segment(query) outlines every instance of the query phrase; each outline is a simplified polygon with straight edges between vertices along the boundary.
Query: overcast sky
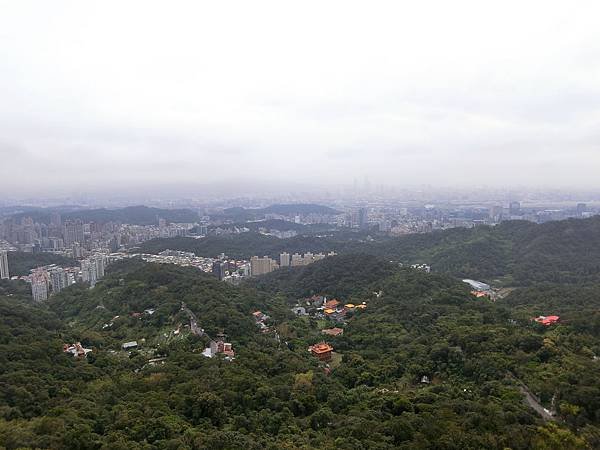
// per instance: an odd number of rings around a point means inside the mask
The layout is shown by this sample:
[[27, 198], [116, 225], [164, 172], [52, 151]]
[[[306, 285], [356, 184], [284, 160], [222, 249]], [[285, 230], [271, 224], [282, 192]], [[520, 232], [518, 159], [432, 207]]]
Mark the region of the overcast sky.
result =
[[88, 188], [224, 182], [289, 179], [299, 183], [352, 184], [354, 178], [392, 185], [454, 185], [600, 187], [600, 1], [441, 1], [437, 2], [317, 1], [114, 1], [88, 2], [0, 0], [0, 192]]

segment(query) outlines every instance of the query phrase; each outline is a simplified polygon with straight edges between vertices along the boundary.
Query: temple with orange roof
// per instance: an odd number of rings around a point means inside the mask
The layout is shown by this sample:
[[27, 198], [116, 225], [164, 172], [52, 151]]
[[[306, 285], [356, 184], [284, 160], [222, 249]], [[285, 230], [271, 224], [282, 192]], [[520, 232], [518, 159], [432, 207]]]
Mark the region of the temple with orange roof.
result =
[[309, 351], [321, 361], [330, 361], [332, 356], [333, 347], [327, 343], [322, 342], [309, 347]]
[[328, 301], [324, 304], [324, 308], [329, 309], [336, 309], [341, 303], [340, 301], [336, 299], [333, 299]]

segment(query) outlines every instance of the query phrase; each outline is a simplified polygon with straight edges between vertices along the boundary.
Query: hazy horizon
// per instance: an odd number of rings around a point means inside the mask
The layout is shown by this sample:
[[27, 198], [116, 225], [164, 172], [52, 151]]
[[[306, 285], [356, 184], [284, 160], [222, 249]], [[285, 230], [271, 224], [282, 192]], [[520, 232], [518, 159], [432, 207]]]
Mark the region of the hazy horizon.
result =
[[232, 193], [282, 186], [338, 189], [356, 182], [398, 187], [433, 186], [506, 188], [512, 186], [597, 190], [600, 161], [600, 33], [597, 23], [600, 7], [596, 2], [503, 2], [495, 5], [478, 2], [421, 2], [416, 6], [382, 2], [306, 2], [293, 6], [279, 2], [262, 2], [217, 4], [140, 2], [87, 4], [78, 2], [1, 1], [0, 30], [0, 161], [0, 191], [5, 196], [129, 191], [191, 191], [220, 186]]

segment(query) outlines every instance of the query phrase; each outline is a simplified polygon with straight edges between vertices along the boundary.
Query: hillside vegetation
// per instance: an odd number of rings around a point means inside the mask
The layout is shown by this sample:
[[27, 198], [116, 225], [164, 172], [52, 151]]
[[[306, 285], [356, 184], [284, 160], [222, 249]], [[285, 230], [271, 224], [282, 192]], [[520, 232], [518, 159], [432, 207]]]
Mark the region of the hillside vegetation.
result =
[[371, 255], [359, 254], [346, 254], [348, 255], [333, 256], [306, 266], [294, 268], [283, 268], [263, 276], [252, 279], [246, 284], [253, 286], [262, 291], [274, 293], [283, 293], [290, 298], [299, 298], [325, 294], [345, 299], [370, 293], [367, 289], [377, 289], [377, 282], [381, 282], [397, 270], [397, 266], [382, 259]]
[[371, 240], [363, 233], [342, 232], [330, 233], [324, 236], [301, 235], [288, 239], [282, 239], [251, 233], [222, 237], [209, 237], [197, 240], [185, 238], [158, 239], [144, 243], [141, 247], [143, 251], [154, 253], [168, 248], [191, 251], [203, 256], [215, 256], [222, 251], [233, 257], [248, 258], [254, 255], [267, 255], [275, 257], [284, 250], [290, 253], [311, 251], [316, 252], [334, 251], [347, 254], [364, 253], [407, 264], [420, 263], [430, 264], [435, 272], [446, 273], [458, 277], [468, 277], [510, 285], [525, 286], [540, 282], [571, 283], [600, 282], [600, 216], [587, 219], [576, 219], [546, 223], [539, 225], [522, 221], [509, 221], [494, 227], [482, 226], [471, 229], [459, 228], [424, 234], [415, 234], [392, 238], [376, 235]]
[[[516, 290], [505, 300], [494, 303], [472, 297], [466, 285], [449, 276], [403, 268], [372, 256], [348, 254], [266, 276], [247, 286], [232, 287], [194, 269], [129, 260], [117, 263], [94, 289], [75, 285], [52, 297], [47, 304], [35, 305], [18, 294], [19, 286], [10, 285], [0, 299], [0, 448], [160, 449], [183, 448], [198, 449], [414, 449], [582, 449], [600, 446], [600, 393], [598, 389], [600, 340], [594, 290], [586, 287], [572, 293], [552, 285]], [[349, 315], [343, 324], [290, 313], [290, 302], [312, 293], [366, 302], [367, 308]], [[201, 354], [209, 339], [191, 333], [188, 313], [181, 308], [183, 302], [196, 315], [200, 326], [211, 336], [224, 330], [235, 350], [235, 359], [229, 363], [221, 357], [207, 358]], [[345, 334], [328, 339], [338, 355], [330, 373], [306, 349], [323, 338], [322, 327], [343, 326]], [[523, 400], [517, 379], [527, 384], [547, 408], [555, 408], [558, 421], [545, 423]], [[530, 321], [531, 315], [558, 311], [566, 319], [558, 326], [547, 328]], [[62, 343], [78, 342], [94, 351], [80, 360], [62, 352]], [[251, 313], [258, 309], [270, 315], [267, 333], [260, 333]], [[138, 349], [122, 351], [122, 342], [137, 340]]]
[[46, 265], [55, 264], [66, 267], [71, 267], [79, 264], [74, 259], [50, 253], [40, 253], [18, 252], [8, 252], [8, 259], [10, 274], [12, 276], [21, 276], [28, 275], [32, 269]]
[[360, 249], [366, 236], [359, 233], [340, 232], [329, 233], [325, 236], [311, 235], [300, 235], [286, 239], [280, 239], [276, 237], [264, 235], [259, 233], [248, 232], [239, 234], [216, 236], [209, 236], [199, 239], [182, 237], [154, 239], [143, 243], [139, 247], [141, 252], [148, 253], [158, 253], [166, 249], [194, 252], [198, 256], [214, 257], [223, 252], [230, 257], [244, 259], [248, 259], [253, 256], [270, 256], [276, 258], [285, 251], [291, 254], [310, 252], [314, 253], [336, 251], [352, 248]]

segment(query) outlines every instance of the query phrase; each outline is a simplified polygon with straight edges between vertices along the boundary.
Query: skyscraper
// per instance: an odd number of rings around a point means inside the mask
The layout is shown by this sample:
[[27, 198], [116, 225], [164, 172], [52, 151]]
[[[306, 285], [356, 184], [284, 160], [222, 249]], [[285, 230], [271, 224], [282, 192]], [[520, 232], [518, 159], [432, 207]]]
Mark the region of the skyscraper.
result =
[[96, 278], [99, 279], [103, 278], [105, 274], [106, 262], [106, 256], [102, 254], [97, 254], [92, 257], [96, 268]]
[[222, 281], [224, 278], [226, 274], [226, 272], [227, 264], [221, 261], [214, 261], [212, 265], [212, 272], [218, 279]]
[[368, 212], [366, 208], [360, 208], [358, 212], [358, 222], [359, 228], [364, 230], [368, 229], [369, 224], [368, 217]]
[[0, 279], [7, 279], [10, 277], [9, 270], [7, 252], [5, 251], [0, 251]]

